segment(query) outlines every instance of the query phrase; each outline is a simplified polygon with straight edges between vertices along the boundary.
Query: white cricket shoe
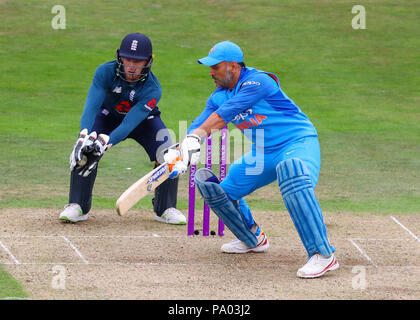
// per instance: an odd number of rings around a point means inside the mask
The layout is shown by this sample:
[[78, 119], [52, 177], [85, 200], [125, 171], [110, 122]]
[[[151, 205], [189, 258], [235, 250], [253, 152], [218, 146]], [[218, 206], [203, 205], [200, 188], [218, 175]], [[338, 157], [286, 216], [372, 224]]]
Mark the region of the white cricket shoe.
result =
[[186, 217], [182, 214], [183, 213], [175, 208], [171, 207], [171, 208], [166, 209], [160, 217], [156, 215], [155, 218], [157, 221], [167, 223], [167, 224], [184, 225], [186, 224]]
[[245, 243], [238, 239], [222, 245], [221, 250], [225, 253], [246, 253], [251, 252], [258, 253], [267, 251], [269, 247], [269, 243], [267, 238], [263, 230], [261, 228], [259, 234], [257, 237], [258, 242], [256, 246], [254, 247], [248, 247]]
[[76, 223], [80, 221], [84, 221], [88, 219], [88, 214], [83, 214], [82, 210], [79, 204], [73, 203], [66, 205], [60, 215], [59, 218], [61, 221], [66, 222]]
[[327, 258], [317, 253], [312, 256], [304, 266], [297, 271], [297, 276], [303, 278], [314, 278], [319, 277], [325, 274], [326, 272], [335, 270], [339, 268], [339, 264], [333, 253], [329, 258]]

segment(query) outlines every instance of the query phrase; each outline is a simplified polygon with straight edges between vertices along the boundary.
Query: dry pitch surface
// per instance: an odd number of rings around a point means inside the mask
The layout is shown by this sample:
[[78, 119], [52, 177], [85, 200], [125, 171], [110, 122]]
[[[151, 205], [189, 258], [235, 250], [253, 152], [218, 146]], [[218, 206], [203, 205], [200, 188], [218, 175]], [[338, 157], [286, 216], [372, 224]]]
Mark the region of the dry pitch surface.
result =
[[296, 270], [306, 262], [306, 254], [288, 214], [284, 212], [255, 212], [256, 219], [268, 235], [271, 247], [266, 253], [237, 255], [224, 254], [219, 250], [222, 244], [233, 239], [232, 233], [227, 232], [224, 238], [216, 237], [186, 236], [186, 226], [171, 226], [154, 221], [152, 211], [131, 211], [124, 217], [119, 217], [113, 210], [92, 210], [88, 221], [74, 225], [60, 223], [58, 219], [59, 210], [33, 209], [5, 209], [0, 211], [0, 261], [12, 275], [20, 281], [33, 299], [239, 299], [420, 299], [420, 221], [418, 215], [357, 215], [346, 213], [324, 213], [331, 243], [335, 246], [340, 269], [317, 279], [307, 280], [296, 278]]

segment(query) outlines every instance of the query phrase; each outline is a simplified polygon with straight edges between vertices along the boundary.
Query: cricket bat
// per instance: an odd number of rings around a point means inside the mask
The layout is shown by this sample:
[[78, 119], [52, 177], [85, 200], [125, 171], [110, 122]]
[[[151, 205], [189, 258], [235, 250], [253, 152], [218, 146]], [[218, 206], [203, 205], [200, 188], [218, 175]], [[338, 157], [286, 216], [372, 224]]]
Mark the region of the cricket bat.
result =
[[150, 194], [162, 183], [169, 178], [170, 171], [167, 163], [165, 162], [150, 172], [133, 184], [120, 196], [116, 202], [116, 208], [118, 215], [123, 216], [130, 209], [139, 201], [146, 196]]

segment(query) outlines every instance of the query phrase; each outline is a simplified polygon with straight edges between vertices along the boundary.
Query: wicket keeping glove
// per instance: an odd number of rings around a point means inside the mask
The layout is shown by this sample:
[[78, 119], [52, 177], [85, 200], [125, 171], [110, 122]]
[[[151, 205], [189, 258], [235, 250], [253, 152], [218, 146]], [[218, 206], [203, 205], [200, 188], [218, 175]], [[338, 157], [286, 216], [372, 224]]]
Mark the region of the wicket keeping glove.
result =
[[176, 178], [181, 175], [185, 173], [187, 171], [187, 167], [181, 159], [180, 152], [179, 150], [173, 149], [169, 149], [163, 154], [164, 160], [168, 165], [170, 173], [169, 178], [172, 179]]
[[70, 170], [72, 170], [76, 167], [82, 167], [86, 162], [87, 158], [82, 156], [84, 156], [82, 150], [85, 146], [89, 138], [87, 129], [84, 129], [80, 131], [78, 138], [73, 148], [73, 150], [70, 156]]
[[[96, 169], [99, 161], [108, 147], [109, 136], [105, 134], [100, 134], [94, 142], [90, 144], [87, 144], [83, 149], [83, 153], [87, 156], [87, 161], [83, 168], [80, 170], [79, 175], [85, 177], [87, 177], [90, 173]], [[92, 132], [90, 136], [95, 137], [97, 132]]]
[[180, 151], [183, 163], [187, 166], [192, 165], [198, 164], [200, 157], [201, 139], [198, 135], [194, 134], [187, 134], [185, 138], [181, 144]]

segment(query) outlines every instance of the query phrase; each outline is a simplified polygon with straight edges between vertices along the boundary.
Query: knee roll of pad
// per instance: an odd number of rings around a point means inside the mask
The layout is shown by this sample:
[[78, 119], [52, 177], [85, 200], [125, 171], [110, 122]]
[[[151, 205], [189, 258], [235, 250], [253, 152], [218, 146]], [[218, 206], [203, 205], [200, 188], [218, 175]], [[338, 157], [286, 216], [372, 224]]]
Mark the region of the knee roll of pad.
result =
[[285, 197], [293, 193], [309, 188], [313, 188], [313, 187], [309, 172], [304, 165], [300, 159], [294, 158], [280, 162], [276, 167], [277, 171], [277, 175], [279, 184], [283, 197]]
[[319, 253], [325, 256], [331, 255], [335, 250], [328, 241], [326, 228], [321, 209], [317, 200], [309, 172], [302, 161], [297, 158], [293, 158], [282, 161], [276, 167], [278, 181], [285, 205], [291, 217], [308, 254], [309, 257], [316, 253]]
[[197, 187], [202, 197], [203, 197], [207, 204], [239, 240], [243, 241], [248, 247], [255, 247], [257, 244], [257, 238], [253, 232], [249, 228], [244, 217], [233, 200], [229, 198], [226, 193], [220, 185], [216, 175], [209, 169], [202, 168], [197, 171], [194, 178]]

